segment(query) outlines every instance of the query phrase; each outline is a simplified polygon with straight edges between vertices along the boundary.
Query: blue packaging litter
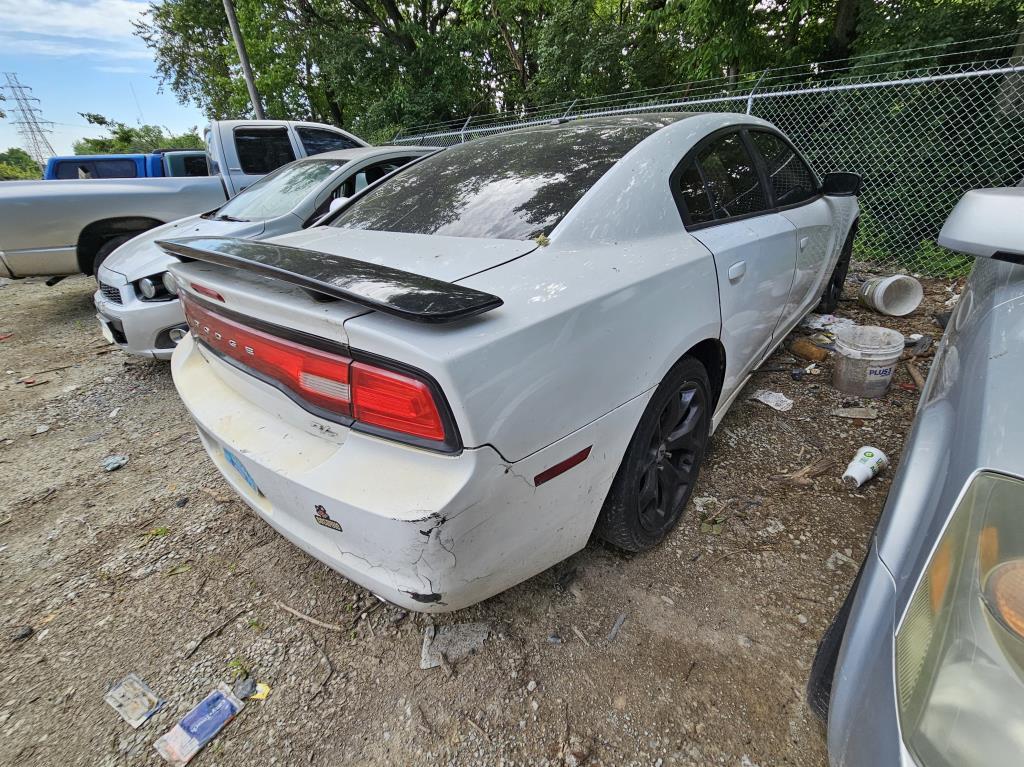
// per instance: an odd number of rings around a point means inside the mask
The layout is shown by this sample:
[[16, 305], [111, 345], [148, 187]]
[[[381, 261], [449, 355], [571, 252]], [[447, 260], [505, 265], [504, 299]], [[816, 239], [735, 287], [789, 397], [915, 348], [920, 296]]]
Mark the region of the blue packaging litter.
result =
[[225, 684], [221, 683], [218, 687], [190, 711], [168, 732], [155, 742], [154, 747], [163, 758], [176, 767], [187, 764], [221, 729], [237, 715], [244, 705]]

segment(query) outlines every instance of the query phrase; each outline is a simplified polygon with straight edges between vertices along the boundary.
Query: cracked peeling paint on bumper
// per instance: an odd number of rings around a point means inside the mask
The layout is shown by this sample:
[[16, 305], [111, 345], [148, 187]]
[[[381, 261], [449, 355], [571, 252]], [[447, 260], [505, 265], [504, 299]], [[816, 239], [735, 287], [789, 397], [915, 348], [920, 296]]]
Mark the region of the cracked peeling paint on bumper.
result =
[[[622, 424], [638, 418], [647, 397], [642, 397], [511, 466], [491, 447], [467, 449], [453, 456], [413, 448], [350, 430], [307, 414], [279, 392], [215, 358], [208, 359], [189, 336], [176, 348], [171, 371], [182, 400], [199, 426], [204, 447], [225, 478], [256, 513], [295, 545], [384, 599], [417, 612], [444, 612], [474, 604], [537, 574], [585, 546], [626, 444], [618, 434], [631, 434]], [[596, 446], [588, 461], [537, 489], [529, 478], [591, 443]], [[259, 490], [252, 489], [243, 473], [231, 464], [227, 449]]]

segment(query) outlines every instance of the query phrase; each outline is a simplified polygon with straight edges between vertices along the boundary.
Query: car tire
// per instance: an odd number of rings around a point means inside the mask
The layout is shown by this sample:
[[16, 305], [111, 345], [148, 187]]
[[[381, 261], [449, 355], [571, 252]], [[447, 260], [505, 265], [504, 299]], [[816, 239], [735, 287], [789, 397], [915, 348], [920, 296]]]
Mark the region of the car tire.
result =
[[108, 239], [101, 245], [94, 257], [92, 275], [98, 278], [98, 270], [106, 258], [117, 248], [132, 238], [135, 235], [123, 235]]
[[823, 314], [832, 314], [838, 306], [843, 291], [851, 260], [853, 244], [858, 225], [856, 221], [851, 228], [843, 247], [836, 265], [825, 287], [815, 312]]
[[645, 551], [660, 543], [677, 524], [692, 494], [706, 451], [709, 436], [712, 400], [707, 372], [700, 361], [685, 356], [669, 372], [655, 391], [637, 426], [600, 514], [595, 531], [600, 538], [621, 549], [633, 552]]
[[842, 606], [836, 614], [818, 645], [809, 676], [806, 691], [808, 707], [822, 723], [827, 723], [833, 681], [839, 653], [863, 570], [862, 564]]

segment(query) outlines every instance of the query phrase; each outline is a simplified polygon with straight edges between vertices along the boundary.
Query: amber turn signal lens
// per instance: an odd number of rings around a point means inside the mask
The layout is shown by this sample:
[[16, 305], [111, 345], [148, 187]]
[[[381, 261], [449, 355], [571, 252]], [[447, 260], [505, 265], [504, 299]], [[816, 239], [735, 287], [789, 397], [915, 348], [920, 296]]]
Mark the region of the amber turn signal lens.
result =
[[1006, 562], [996, 567], [988, 576], [985, 588], [985, 602], [1001, 623], [1024, 640], [1024, 560], [1019, 559]]

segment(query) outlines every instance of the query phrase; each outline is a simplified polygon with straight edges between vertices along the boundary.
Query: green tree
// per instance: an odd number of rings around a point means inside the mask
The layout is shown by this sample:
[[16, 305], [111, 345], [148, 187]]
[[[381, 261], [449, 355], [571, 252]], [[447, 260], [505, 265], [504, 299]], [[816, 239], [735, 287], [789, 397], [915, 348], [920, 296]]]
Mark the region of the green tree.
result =
[[[1024, 24], [1019, 0], [235, 0], [238, 17], [268, 117], [311, 119], [342, 125], [371, 141], [387, 140], [396, 128], [498, 112], [518, 114], [533, 106], [710, 79], [747, 87], [764, 69], [832, 60], [827, 66], [788, 69], [791, 80], [833, 76], [834, 71], [872, 65], [874, 53], [999, 34]], [[180, 101], [197, 105], [212, 118], [238, 118], [252, 113], [221, 3], [210, 0], [152, 0], [136, 31], [154, 53], [161, 81]], [[953, 52], [931, 58], [943, 64], [957, 60]], [[918, 58], [904, 66], [921, 66], [930, 60]]]
[[[402, 122], [453, 118], [477, 108], [487, 112], [493, 101], [479, 63], [485, 52], [478, 26], [464, 16], [454, 0], [418, 0], [414, 4], [391, 0], [236, 0], [236, 12], [268, 118], [311, 119], [347, 126], [367, 139], [389, 138]], [[196, 104], [214, 119], [249, 117], [252, 112], [221, 4], [202, 0], [165, 0], [153, 3], [137, 25], [137, 33], [154, 52], [161, 80], [181, 101]]]
[[148, 153], [162, 148], [185, 149], [201, 149], [204, 145], [196, 127], [183, 134], [175, 134], [169, 130], [153, 125], [130, 126], [94, 113], [79, 113], [88, 123], [106, 128], [107, 134], [96, 138], [85, 138], [74, 142], [73, 147], [75, 155], [130, 153]]
[[41, 169], [24, 149], [12, 147], [0, 153], [0, 180], [32, 180], [41, 178]]

